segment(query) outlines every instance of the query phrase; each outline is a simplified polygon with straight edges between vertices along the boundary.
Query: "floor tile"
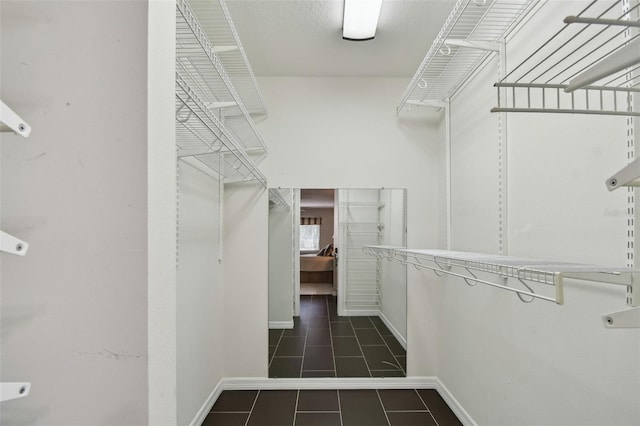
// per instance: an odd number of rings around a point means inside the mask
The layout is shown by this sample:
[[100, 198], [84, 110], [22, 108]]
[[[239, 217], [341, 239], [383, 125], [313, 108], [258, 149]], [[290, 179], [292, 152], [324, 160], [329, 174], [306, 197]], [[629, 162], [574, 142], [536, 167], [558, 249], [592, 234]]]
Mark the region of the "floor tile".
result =
[[330, 377], [334, 378], [337, 377], [336, 374], [335, 370], [329, 370], [311, 371], [307, 371], [303, 370], [302, 373], [301, 377], [306, 378], [323, 378]]
[[310, 329], [313, 328], [326, 328], [328, 331], [330, 325], [329, 320], [327, 316], [312, 316], [309, 321], [308, 326]]
[[294, 326], [292, 329], [288, 329], [284, 330], [283, 336], [305, 336], [307, 331], [307, 327], [302, 323], [299, 317], [294, 317]]
[[309, 346], [327, 345], [331, 345], [331, 337], [330, 332], [327, 325], [327, 328], [309, 328], [307, 334], [306, 345]]
[[284, 425], [293, 425], [297, 395], [297, 391], [260, 391], [253, 410], [246, 425], [249, 426]]
[[391, 426], [438, 426], [429, 412], [386, 412], [389, 419]]
[[305, 341], [306, 340], [304, 336], [283, 336], [280, 341], [280, 343], [277, 348], [275, 354], [276, 357], [291, 356], [303, 356]]
[[406, 362], [406, 356], [395, 356], [397, 362], [405, 372], [407, 371]]
[[303, 366], [303, 370], [335, 370], [333, 359], [332, 349], [331, 346], [307, 346], [305, 350]]
[[406, 351], [394, 336], [381, 336], [393, 354], [396, 355], [406, 356]]
[[339, 411], [338, 394], [336, 390], [300, 390], [299, 392], [297, 410], [298, 412], [303, 411]]
[[201, 426], [245, 426], [248, 417], [250, 413], [249, 412], [243, 413], [222, 413], [214, 412], [207, 415]]
[[331, 330], [332, 336], [355, 336], [354, 330], [350, 323], [351, 322], [331, 322]]
[[401, 369], [396, 360], [386, 346], [362, 346], [362, 350], [368, 365], [371, 370], [401, 370]]
[[362, 317], [352, 316], [351, 318], [350, 316], [350, 321], [354, 329], [362, 328], [373, 329], [374, 327], [373, 323], [370, 321], [369, 317]]
[[384, 345], [382, 338], [376, 329], [373, 328], [369, 329], [355, 329], [355, 333], [358, 339], [360, 345]]
[[274, 357], [269, 368], [269, 378], [299, 378], [301, 373], [302, 357]]
[[270, 362], [275, 352], [276, 348], [276, 346], [269, 345], [268, 350], [268, 354], [269, 360]]
[[427, 408], [415, 390], [411, 389], [383, 389], [378, 391], [382, 401], [384, 409], [387, 411], [402, 411], [427, 410]]
[[381, 320], [380, 322], [373, 323], [375, 327], [382, 336], [393, 336], [393, 334], [388, 328]]
[[283, 333], [284, 329], [269, 329], [269, 345], [277, 345], [278, 342]]
[[370, 374], [364, 359], [363, 357], [335, 357], [336, 373], [337, 377], [370, 377]]
[[295, 426], [341, 426], [340, 413], [297, 413], [295, 421]]
[[374, 390], [339, 390], [339, 396], [343, 422], [343, 426], [389, 426], [376, 391]]
[[333, 339], [334, 352], [335, 356], [363, 356], [357, 341], [355, 337], [351, 336], [334, 336]]
[[436, 390], [430, 389], [421, 389], [417, 391], [423, 400], [437, 422], [441, 426], [457, 426], [462, 424]]
[[236, 412], [247, 412], [251, 411], [257, 395], [258, 391], [250, 390], [240, 390], [234, 391], [226, 390], [228, 391], [223, 391], [216, 401], [211, 411], [213, 412], [217, 411]]

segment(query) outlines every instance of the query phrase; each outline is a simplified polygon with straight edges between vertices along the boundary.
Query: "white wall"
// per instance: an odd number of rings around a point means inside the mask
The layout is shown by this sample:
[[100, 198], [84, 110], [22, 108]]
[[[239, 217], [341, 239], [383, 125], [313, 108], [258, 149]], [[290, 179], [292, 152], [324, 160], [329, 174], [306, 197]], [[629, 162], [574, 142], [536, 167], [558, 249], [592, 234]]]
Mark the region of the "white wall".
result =
[[[548, 425], [628, 425], [640, 423], [640, 335], [634, 330], [606, 330], [599, 319], [602, 314], [624, 309], [624, 288], [573, 281], [565, 283], [565, 304], [561, 306], [542, 301], [524, 304], [513, 294], [480, 285], [469, 287], [458, 278], [436, 279], [433, 274], [424, 273], [425, 284], [443, 289], [439, 309], [438, 376], [475, 421], [481, 425], [543, 424]], [[626, 212], [626, 191], [608, 193], [603, 181], [626, 163], [625, 118], [587, 116], [509, 114], [508, 119], [508, 245], [509, 255], [562, 261], [624, 266], [626, 261], [626, 217], [608, 212]], [[451, 104], [452, 150], [452, 200], [453, 249], [497, 253], [497, 120], [488, 111], [495, 103], [495, 90], [491, 86], [496, 79], [497, 65], [489, 65]], [[541, 34], [546, 27], [538, 16], [508, 46], [508, 59], [529, 52], [547, 38]], [[549, 15], [556, 18], [577, 12], [561, 2], [548, 2], [545, 7], [555, 10]]]
[[219, 229], [220, 194], [218, 181], [189, 164], [181, 161], [178, 165], [178, 259], [176, 296], [177, 312], [177, 416], [179, 425], [189, 425], [222, 378], [223, 370], [223, 314], [224, 304], [223, 297], [222, 268], [218, 260], [220, 256]]
[[267, 377], [268, 319], [268, 191], [256, 183], [225, 184], [224, 201], [224, 240], [223, 259], [224, 307], [224, 377]]
[[20, 113], [33, 129], [27, 141], [11, 134], [2, 134], [2, 229], [27, 241], [31, 246], [25, 258], [1, 254], [1, 381], [31, 381], [31, 396], [2, 404], [1, 423], [27, 425], [143, 425], [148, 423], [147, 322], [147, 240], [147, 2], [43, 2], [3, 1], [1, 5], [2, 99]]
[[[269, 328], [293, 328], [294, 302], [293, 257], [293, 225], [292, 210], [275, 205], [269, 207], [269, 231], [268, 240], [269, 276], [268, 282], [269, 294]], [[288, 197], [291, 200], [291, 191], [287, 189]]]
[[[441, 131], [438, 115], [429, 116], [429, 111], [395, 117], [395, 109], [408, 81], [403, 79], [347, 78], [258, 78], [269, 109], [269, 119], [259, 123], [259, 128], [269, 146], [269, 154], [262, 167], [268, 178], [270, 187], [335, 188], [373, 188], [378, 187], [407, 188], [408, 245], [412, 247], [427, 247], [442, 246], [444, 239], [440, 199], [444, 197]], [[438, 290], [426, 287], [421, 279], [410, 272], [408, 280], [408, 363], [409, 375], [431, 375], [435, 373], [436, 359], [433, 344], [437, 328], [436, 319], [426, 308]], [[255, 298], [246, 309], [262, 309], [267, 300]], [[263, 364], [267, 358], [266, 346], [258, 358]], [[266, 320], [257, 325], [266, 331]], [[258, 214], [267, 215], [266, 208]]]

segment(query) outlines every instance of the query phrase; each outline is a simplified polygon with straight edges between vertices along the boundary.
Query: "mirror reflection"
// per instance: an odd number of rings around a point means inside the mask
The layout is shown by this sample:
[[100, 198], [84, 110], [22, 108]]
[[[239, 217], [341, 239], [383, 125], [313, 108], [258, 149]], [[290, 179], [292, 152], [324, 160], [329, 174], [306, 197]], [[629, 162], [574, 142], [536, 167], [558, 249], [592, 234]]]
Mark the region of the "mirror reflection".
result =
[[397, 262], [391, 262], [365, 254], [362, 249], [369, 245], [406, 247], [406, 189], [324, 189], [274, 188], [270, 191], [269, 221], [269, 378], [329, 377], [406, 377], [406, 267]]

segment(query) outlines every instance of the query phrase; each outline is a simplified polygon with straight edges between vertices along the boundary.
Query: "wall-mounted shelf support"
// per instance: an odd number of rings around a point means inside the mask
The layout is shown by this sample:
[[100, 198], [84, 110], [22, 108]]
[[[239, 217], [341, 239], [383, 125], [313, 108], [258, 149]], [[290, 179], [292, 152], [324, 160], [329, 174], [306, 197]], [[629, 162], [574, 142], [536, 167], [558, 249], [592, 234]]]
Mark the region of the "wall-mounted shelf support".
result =
[[3, 102], [0, 100], [0, 131], [11, 131], [24, 137], [28, 137], [31, 131], [31, 127], [17, 114]]
[[[564, 303], [563, 283], [566, 278], [618, 285], [627, 287], [626, 303], [632, 306], [640, 305], [640, 300], [631, 296], [640, 292], [640, 269], [617, 268], [547, 261], [486, 254], [440, 250], [409, 249], [380, 246], [367, 246], [363, 248], [365, 254], [413, 265], [417, 269], [430, 269], [439, 276], [444, 274], [462, 278], [470, 286], [480, 283], [516, 293], [523, 302], [528, 303], [536, 299], [550, 301], [560, 305]], [[551, 295], [545, 295], [531, 288], [533, 284], [542, 284], [553, 289]], [[496, 275], [502, 282], [497, 282], [478, 278], [473, 271]]]
[[631, 187], [640, 186], [640, 158], [637, 158], [611, 177], [607, 179], [605, 183], [609, 191], [615, 190], [621, 187]]
[[0, 251], [16, 255], [25, 256], [28, 250], [29, 244], [7, 233], [0, 231]]
[[596, 24], [612, 26], [637, 27], [640, 27], [640, 21], [631, 21], [616, 19], [609, 19], [593, 18], [573, 16], [567, 16], [563, 21], [564, 23], [569, 24], [575, 23], [590, 24]]
[[639, 27], [640, 23], [632, 18], [632, 13], [640, 6], [624, 7], [624, 2], [613, 2], [593, 0], [576, 16], [565, 17], [563, 26], [495, 85], [498, 90], [498, 106], [490, 111], [498, 112], [564, 113], [627, 116], [640, 116], [632, 104], [633, 94], [639, 91], [637, 85], [640, 69], [640, 34], [629, 31], [629, 27]]
[[284, 208], [288, 210], [291, 209], [290, 203], [281, 192], [281, 189], [273, 188], [269, 188], [269, 201], [275, 205]]
[[603, 315], [602, 318], [603, 323], [606, 328], [640, 328], [640, 307], [630, 309], [626, 310]]
[[[469, 48], [486, 51], [499, 52], [500, 50], [500, 43], [496, 41], [492, 42], [472, 40], [454, 39], [448, 39], [444, 41], [444, 46], [451, 46]], [[444, 54], [446, 53], [440, 52]]]
[[227, 52], [238, 51], [239, 47], [236, 45], [215, 45], [213, 48], [215, 53], [223, 53]]
[[405, 103], [408, 105], [418, 106], [423, 107], [431, 107], [441, 109], [446, 107], [446, 103], [445, 101], [437, 100], [424, 100], [418, 101], [410, 100]]
[[634, 66], [640, 63], [640, 38], [635, 40], [617, 50], [578, 75], [571, 79], [569, 84], [565, 91], [570, 92], [584, 87], [609, 76], [615, 73]]
[[0, 384], [0, 402], [2, 402], [25, 397], [29, 395], [31, 386], [31, 383], [25, 382], [4, 382]]

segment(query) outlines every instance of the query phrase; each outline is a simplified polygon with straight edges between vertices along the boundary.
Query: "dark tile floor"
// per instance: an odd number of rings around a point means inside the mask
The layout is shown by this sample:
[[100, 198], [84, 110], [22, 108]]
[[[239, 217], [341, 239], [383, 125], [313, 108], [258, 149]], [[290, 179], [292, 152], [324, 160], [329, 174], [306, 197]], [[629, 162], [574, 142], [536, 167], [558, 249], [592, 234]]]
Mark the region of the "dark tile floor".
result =
[[457, 426], [462, 424], [435, 390], [304, 390], [224, 391], [220, 396], [202, 426], [416, 426], [420, 425], [441, 426]]
[[406, 352], [380, 318], [376, 316], [360, 317], [339, 317], [337, 313], [336, 296], [314, 295], [300, 297], [300, 317], [294, 318], [294, 328], [285, 330], [269, 330], [269, 378], [328, 377], [406, 377]]

